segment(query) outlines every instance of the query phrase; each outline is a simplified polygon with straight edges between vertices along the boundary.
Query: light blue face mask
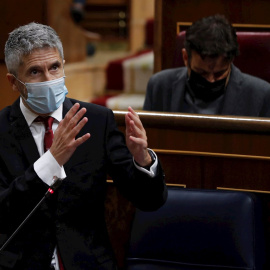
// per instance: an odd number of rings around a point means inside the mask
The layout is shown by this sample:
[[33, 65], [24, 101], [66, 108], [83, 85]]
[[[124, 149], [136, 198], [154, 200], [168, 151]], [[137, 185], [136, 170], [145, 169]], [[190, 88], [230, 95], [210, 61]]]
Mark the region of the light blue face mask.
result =
[[26, 102], [32, 110], [40, 114], [47, 114], [57, 110], [64, 101], [66, 95], [67, 95], [68, 91], [65, 85], [65, 75], [63, 77], [53, 80], [43, 82], [31, 83], [24, 83], [19, 80], [15, 77], [18, 81], [25, 85], [28, 93], [28, 98], [26, 99], [22, 97]]

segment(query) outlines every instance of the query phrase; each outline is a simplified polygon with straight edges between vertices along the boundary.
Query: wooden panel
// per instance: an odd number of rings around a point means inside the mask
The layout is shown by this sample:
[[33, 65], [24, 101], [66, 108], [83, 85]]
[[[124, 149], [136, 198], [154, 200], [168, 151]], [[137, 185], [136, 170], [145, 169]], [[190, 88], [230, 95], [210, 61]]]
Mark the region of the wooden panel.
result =
[[1, 95], [0, 102], [0, 110], [1, 110], [5, 107], [11, 104], [17, 99], [19, 95], [18, 92], [13, 91], [6, 77], [7, 71], [5, 64], [0, 64], [0, 97]]
[[88, 102], [93, 98], [93, 96], [104, 91], [106, 78], [105, 77], [105, 71], [106, 65], [94, 65], [96, 66], [91, 65], [86, 62], [79, 62], [77, 63], [65, 64], [65, 73], [66, 77], [65, 81], [68, 92], [68, 97], [76, 99], [83, 101]]
[[[185, 114], [154, 112], [146, 112], [140, 111], [139, 114], [148, 136], [149, 146], [156, 149], [192, 151], [211, 153], [220, 153], [256, 156], [270, 156], [269, 133], [270, 135], [270, 118], [244, 117], [226, 116], [195, 114]], [[124, 130], [125, 123], [124, 116], [126, 112], [122, 111], [115, 111], [116, 120], [121, 130]]]
[[62, 42], [64, 50], [64, 56], [66, 63], [82, 61], [86, 60], [87, 53], [86, 49], [87, 39], [87, 33], [82, 29], [75, 24], [70, 15], [70, 7], [72, 0], [59, 1], [51, 0], [46, 0], [46, 8], [48, 11], [47, 21], [46, 23], [52, 27], [58, 34]]
[[117, 260], [119, 270], [124, 268], [124, 264], [127, 253], [127, 244], [129, 239], [131, 228], [132, 221], [135, 212], [135, 208], [127, 199], [123, 197], [114, 185], [109, 181], [105, 205], [105, 214], [107, 227], [112, 246]]
[[225, 15], [232, 23], [245, 24], [263, 24], [270, 25], [270, 18], [268, 12], [270, 9], [270, 1], [266, 0], [176, 0], [156, 0], [155, 5], [155, 27], [156, 31], [154, 47], [155, 57], [155, 72], [168, 68], [172, 66], [175, 49], [175, 41], [177, 30], [177, 22], [193, 22], [203, 17], [213, 15], [217, 13]]
[[20, 1], [14, 0], [0, 0], [0, 14], [1, 18], [0, 25], [1, 34], [0, 39], [0, 61], [4, 61], [4, 46], [10, 32], [20, 25], [23, 25], [34, 21], [39, 23], [48, 24], [56, 30], [63, 42], [66, 60], [70, 62], [85, 60], [86, 56], [86, 38], [82, 30], [76, 27], [70, 16], [70, 12], [69, 10], [72, 0], [61, 1], [47, 0], [39, 0], [41, 1], [29, 0]]
[[0, 15], [1, 19], [0, 24], [0, 33], [1, 31], [0, 40], [0, 61], [3, 62], [4, 60], [4, 46], [8, 37], [8, 33], [9, 33], [13, 30], [20, 25], [22, 25], [33, 21], [42, 23], [46, 23], [47, 14], [45, 6], [46, 2], [45, 0], [35, 1], [37, 0], [26, 0], [22, 1], [12, 0], [0, 0]]
[[[270, 119], [266, 118], [259, 118], [199, 115], [170, 113], [158, 113], [138, 112], [147, 132], [149, 147], [155, 150], [163, 163], [166, 177], [166, 182], [172, 184], [183, 184], [191, 188], [208, 188], [212, 189], [218, 187], [237, 188], [270, 191], [270, 185], [268, 173], [270, 169], [270, 148], [269, 144], [270, 128]], [[115, 116], [120, 129], [124, 132], [124, 116], [125, 112], [119, 111], [115, 111]]]
[[145, 27], [147, 19], [151, 19], [154, 18], [154, 0], [135, 0], [131, 1], [131, 6], [130, 10], [131, 14], [130, 21], [130, 26], [129, 47], [131, 52], [136, 52], [140, 50], [145, 47], [145, 39], [146, 35], [145, 31]]

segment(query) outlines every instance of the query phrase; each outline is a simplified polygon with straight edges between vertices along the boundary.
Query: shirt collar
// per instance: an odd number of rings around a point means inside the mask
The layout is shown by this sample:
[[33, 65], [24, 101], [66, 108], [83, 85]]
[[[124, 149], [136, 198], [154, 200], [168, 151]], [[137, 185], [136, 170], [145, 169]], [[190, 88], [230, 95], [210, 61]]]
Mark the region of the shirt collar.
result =
[[[39, 116], [39, 115], [34, 113], [27, 108], [22, 101], [22, 98], [20, 98], [20, 108], [27, 122], [27, 123], [29, 127], [35, 119], [35, 118]], [[55, 111], [50, 114], [50, 116], [51, 116], [57, 120], [59, 123], [62, 119], [63, 105], [62, 103], [59, 108]]]

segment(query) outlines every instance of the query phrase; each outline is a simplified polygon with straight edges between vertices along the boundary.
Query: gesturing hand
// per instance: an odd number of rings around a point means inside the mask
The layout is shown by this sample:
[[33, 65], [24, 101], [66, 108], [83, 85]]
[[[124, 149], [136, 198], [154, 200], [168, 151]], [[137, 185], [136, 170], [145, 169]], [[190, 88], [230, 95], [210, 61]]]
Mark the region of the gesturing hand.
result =
[[51, 154], [52, 154], [60, 166], [64, 165], [70, 158], [73, 154], [78, 146], [80, 145], [90, 138], [90, 133], [87, 133], [82, 136], [78, 138], [75, 138], [87, 122], [89, 120], [86, 117], [82, 118], [85, 113], [86, 113], [86, 109], [84, 108], [79, 109], [80, 106], [79, 103], [75, 103], [60, 123], [54, 134], [54, 137], [52, 145], [50, 149]]
[[151, 164], [151, 158], [147, 150], [148, 145], [147, 140], [146, 132], [137, 113], [130, 107], [129, 106], [128, 111], [129, 112], [125, 115], [126, 133], [126, 143], [129, 150], [138, 164], [142, 166], [147, 166]]

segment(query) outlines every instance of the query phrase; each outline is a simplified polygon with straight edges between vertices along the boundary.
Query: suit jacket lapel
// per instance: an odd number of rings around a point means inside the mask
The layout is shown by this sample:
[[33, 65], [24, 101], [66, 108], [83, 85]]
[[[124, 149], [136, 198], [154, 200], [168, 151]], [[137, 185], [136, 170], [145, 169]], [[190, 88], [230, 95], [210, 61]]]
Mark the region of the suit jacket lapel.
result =
[[[10, 117], [11, 129], [10, 131], [21, 147], [26, 158], [30, 164], [33, 164], [39, 157], [38, 149], [37, 148], [33, 137], [25, 119], [20, 109], [19, 104], [19, 98], [12, 106], [11, 113]], [[7, 136], [9, 136], [8, 133]]]
[[63, 119], [67, 113], [71, 108], [73, 105], [70, 99], [69, 98], [65, 98], [63, 105]]
[[225, 94], [224, 102], [223, 107], [221, 114], [224, 115], [232, 115], [236, 114], [237, 116], [237, 111], [241, 110], [241, 108], [239, 108], [241, 104], [239, 101], [243, 90], [245, 90], [241, 87], [242, 79], [242, 78], [240, 70], [233, 65], [232, 64], [232, 68], [228, 85]]
[[184, 107], [182, 105], [184, 98], [185, 88], [187, 73], [187, 69], [185, 68], [181, 68], [179, 73], [178, 73], [175, 81], [173, 82], [172, 87], [172, 94], [170, 107], [170, 111], [173, 112], [180, 112], [183, 110], [180, 108]]

